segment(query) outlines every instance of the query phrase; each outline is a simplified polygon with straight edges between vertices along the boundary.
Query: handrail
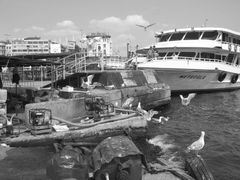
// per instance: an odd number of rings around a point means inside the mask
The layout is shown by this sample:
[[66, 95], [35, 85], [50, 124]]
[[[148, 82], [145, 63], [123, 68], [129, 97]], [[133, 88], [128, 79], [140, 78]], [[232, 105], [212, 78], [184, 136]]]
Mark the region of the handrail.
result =
[[92, 64], [99, 64], [99, 65], [103, 63], [103, 66], [98, 70], [100, 71], [104, 70], [104, 66], [108, 65], [112, 63], [125, 63], [125, 62], [121, 60], [120, 56], [111, 56], [111, 58], [107, 58], [96, 56], [96, 59], [92, 60], [86, 58], [89, 57], [86, 53], [76, 53], [72, 54], [57, 61], [62, 62], [62, 65], [61, 65], [57, 67], [48, 74], [49, 76], [51, 72], [51, 77], [53, 74], [55, 78], [58, 79], [59, 75], [63, 77], [64, 79], [66, 74], [70, 74], [73, 72], [79, 72], [81, 71], [86, 72], [87, 70], [87, 66], [91, 65]]
[[221, 63], [236, 67], [240, 67], [240, 65], [235, 65], [237, 64], [227, 62], [222, 60], [217, 59], [205, 58], [198, 58], [192, 57], [176, 56], [168, 56], [164, 57], [159, 57], [151, 59], [148, 61], [166, 60], [170, 60], [174, 59], [178, 60], [176, 59], [182, 60], [199, 61], [210, 62], [214, 62]]

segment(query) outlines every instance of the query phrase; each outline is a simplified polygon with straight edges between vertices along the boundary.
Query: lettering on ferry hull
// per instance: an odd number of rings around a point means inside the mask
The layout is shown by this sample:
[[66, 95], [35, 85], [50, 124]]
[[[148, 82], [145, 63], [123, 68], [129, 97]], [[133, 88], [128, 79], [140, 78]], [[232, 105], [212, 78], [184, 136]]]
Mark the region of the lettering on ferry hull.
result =
[[179, 78], [186, 79], [205, 79], [206, 77], [207, 76], [199, 75], [180, 75]]

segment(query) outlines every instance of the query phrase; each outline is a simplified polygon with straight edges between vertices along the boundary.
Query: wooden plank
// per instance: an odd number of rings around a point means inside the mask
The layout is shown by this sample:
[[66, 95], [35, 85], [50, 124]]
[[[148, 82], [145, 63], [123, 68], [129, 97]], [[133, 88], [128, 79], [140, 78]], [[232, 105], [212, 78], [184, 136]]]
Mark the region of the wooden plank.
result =
[[186, 167], [189, 172], [192, 176], [196, 178], [196, 180], [214, 180], [213, 176], [204, 160], [203, 159], [199, 154], [199, 156], [191, 155], [186, 158]]
[[145, 136], [147, 124], [147, 120], [140, 116], [136, 116], [129, 118], [125, 119], [96, 125], [96, 126], [78, 130], [67, 131], [63, 132], [56, 132], [51, 134], [47, 134], [35, 136], [23, 134], [18, 137], [14, 138], [9, 138], [5, 139], [5, 143], [13, 147], [24, 147], [39, 146], [50, 145], [54, 143], [63, 142], [99, 142], [109, 136], [122, 135], [127, 134], [134, 138], [141, 136]]

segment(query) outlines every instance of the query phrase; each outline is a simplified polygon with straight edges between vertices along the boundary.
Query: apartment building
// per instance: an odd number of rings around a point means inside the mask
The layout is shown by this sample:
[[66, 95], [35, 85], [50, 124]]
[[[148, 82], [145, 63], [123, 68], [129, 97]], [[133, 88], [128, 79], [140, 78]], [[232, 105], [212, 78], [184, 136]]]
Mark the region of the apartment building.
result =
[[103, 33], [91, 33], [91, 34], [86, 36], [87, 40], [88, 48], [87, 46], [88, 51], [88, 55], [91, 56], [102, 56], [100, 55], [107, 56], [111, 56], [112, 54], [112, 43], [111, 36], [109, 34]]
[[[11, 42], [11, 44], [7, 44], [6, 47], [6, 55], [13, 55], [32, 54], [41, 54], [56, 53], [60, 53], [61, 51], [61, 46], [56, 43], [52, 43], [50, 40], [46, 40], [42, 39], [39, 37], [27, 37], [29, 38], [20, 39], [16, 39]], [[52, 49], [50, 48], [54, 48], [54, 50]]]
[[6, 49], [6, 42], [2, 41], [0, 41], [0, 55], [5, 55]]

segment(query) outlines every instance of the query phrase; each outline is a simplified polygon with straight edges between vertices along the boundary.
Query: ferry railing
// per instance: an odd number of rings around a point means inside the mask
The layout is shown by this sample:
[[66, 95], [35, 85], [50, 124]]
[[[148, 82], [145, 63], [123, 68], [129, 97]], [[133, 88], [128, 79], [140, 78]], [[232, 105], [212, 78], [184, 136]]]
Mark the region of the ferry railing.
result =
[[236, 65], [235, 63], [232, 63], [225, 61], [217, 59], [207, 58], [198, 58], [192, 57], [176, 56], [169, 56], [165, 57], [159, 57], [151, 59], [152, 60], [170, 60], [175, 59], [190, 61], [197, 61], [212, 62], [225, 64], [231, 66], [240, 67], [240, 65]]

